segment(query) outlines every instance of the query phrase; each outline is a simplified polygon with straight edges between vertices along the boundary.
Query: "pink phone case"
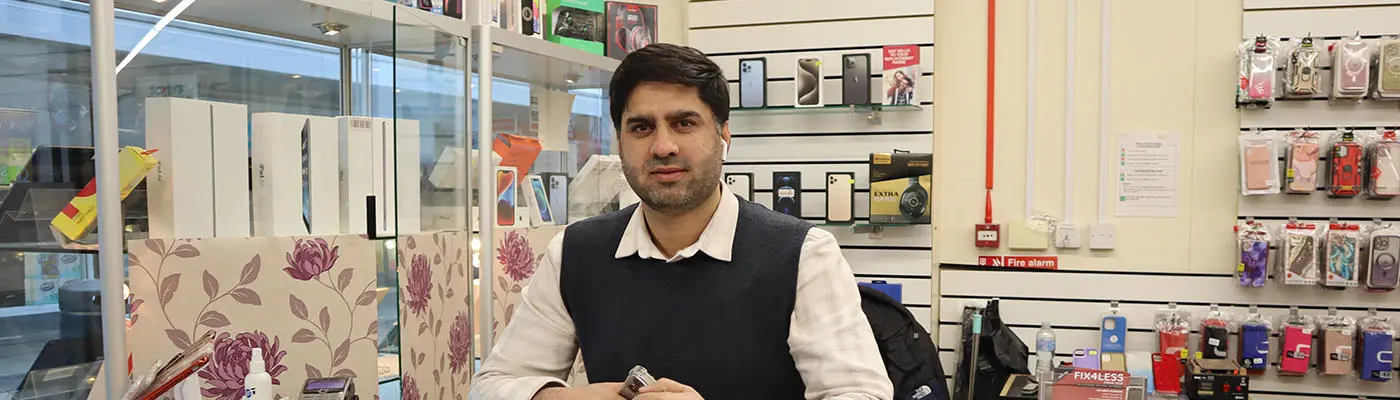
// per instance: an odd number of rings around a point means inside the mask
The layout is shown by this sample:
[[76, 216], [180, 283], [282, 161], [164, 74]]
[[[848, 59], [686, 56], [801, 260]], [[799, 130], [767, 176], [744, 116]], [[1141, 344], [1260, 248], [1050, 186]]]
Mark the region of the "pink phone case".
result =
[[1298, 143], [1291, 146], [1289, 161], [1290, 166], [1287, 189], [1291, 193], [1311, 193], [1317, 189], [1317, 178], [1319, 147], [1318, 143]]
[[1312, 333], [1296, 326], [1286, 326], [1283, 333], [1280, 367], [1281, 373], [1302, 374], [1307, 372], [1311, 361], [1312, 347]]

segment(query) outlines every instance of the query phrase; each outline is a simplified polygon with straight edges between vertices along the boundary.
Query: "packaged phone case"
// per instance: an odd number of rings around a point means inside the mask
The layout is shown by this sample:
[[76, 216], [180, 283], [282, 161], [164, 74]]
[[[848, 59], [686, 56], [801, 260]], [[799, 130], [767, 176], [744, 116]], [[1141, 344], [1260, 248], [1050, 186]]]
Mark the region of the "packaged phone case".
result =
[[1303, 130], [1299, 130], [1290, 133], [1288, 137], [1288, 147], [1285, 154], [1287, 166], [1285, 174], [1286, 179], [1285, 192], [1292, 194], [1311, 194], [1318, 189], [1318, 166], [1320, 146], [1320, 142], [1317, 132]]
[[1360, 346], [1357, 359], [1357, 366], [1360, 379], [1371, 381], [1384, 382], [1391, 380], [1393, 376], [1393, 344], [1395, 333], [1395, 329], [1388, 319], [1374, 316], [1363, 319], [1359, 324], [1359, 342]]
[[1257, 134], [1246, 134], [1240, 136], [1241, 188], [1243, 195], [1254, 195], [1275, 194], [1280, 192], [1279, 164], [1275, 149], [1275, 141], [1269, 137]]
[[1306, 374], [1311, 364], [1315, 324], [1309, 317], [1297, 314], [1296, 311], [1281, 323], [1280, 340], [1281, 344], [1280, 359], [1280, 374], [1298, 376]]
[[1330, 314], [1320, 319], [1317, 333], [1320, 350], [1322, 355], [1318, 362], [1319, 372], [1324, 375], [1344, 375], [1352, 373], [1354, 369], [1354, 335], [1357, 330], [1357, 324], [1354, 318], [1334, 314]]
[[1265, 108], [1272, 106], [1274, 99], [1274, 84], [1277, 78], [1277, 42], [1270, 38], [1260, 35], [1253, 40], [1242, 43], [1237, 52], [1239, 63], [1240, 78], [1237, 90], [1237, 107]]
[[1397, 271], [1397, 262], [1400, 258], [1400, 230], [1388, 223], [1375, 225], [1365, 233], [1366, 237], [1366, 265], [1361, 270], [1360, 280], [1368, 291], [1383, 292], [1395, 290], [1400, 284], [1400, 271]]
[[1273, 324], [1255, 310], [1241, 320], [1239, 330], [1239, 357], [1240, 363], [1250, 374], [1259, 374], [1266, 370], [1269, 366], [1270, 345], [1269, 341]]
[[1320, 277], [1319, 259], [1320, 233], [1316, 224], [1291, 222], [1284, 225], [1280, 240], [1280, 249], [1283, 258], [1280, 264], [1282, 282], [1287, 285], [1317, 285]]
[[1342, 133], [1339, 139], [1332, 145], [1328, 186], [1328, 195], [1334, 197], [1352, 197], [1358, 195], [1362, 189], [1363, 179], [1363, 145], [1357, 141], [1354, 132], [1347, 131]]
[[1207, 359], [1226, 359], [1230, 357], [1229, 345], [1230, 327], [1230, 321], [1228, 315], [1214, 306], [1212, 311], [1206, 315], [1201, 324], [1201, 335], [1202, 343], [1200, 349], [1200, 357]]
[[1358, 285], [1357, 271], [1361, 258], [1360, 246], [1361, 234], [1359, 225], [1340, 223], [1333, 223], [1328, 226], [1325, 243], [1325, 264], [1326, 270], [1323, 285], [1327, 287], [1338, 288], [1354, 287]]
[[1239, 254], [1239, 262], [1236, 273], [1240, 285], [1246, 287], [1263, 287], [1268, 277], [1268, 267], [1270, 259], [1270, 246], [1272, 237], [1267, 227], [1261, 223], [1250, 220], [1235, 227]]
[[1380, 99], [1400, 99], [1400, 38], [1390, 37], [1379, 41], [1374, 64], [1374, 83], [1373, 98]]
[[1188, 342], [1190, 335], [1190, 312], [1177, 309], [1173, 307], [1157, 311], [1154, 326], [1159, 338], [1158, 353], [1169, 354], [1181, 359], [1189, 356]]
[[1320, 50], [1314, 45], [1313, 39], [1304, 37], [1298, 46], [1294, 47], [1289, 58], [1288, 63], [1285, 67], [1284, 96], [1291, 98], [1310, 98], [1321, 94], [1321, 84], [1317, 67], [1320, 54]]
[[[1367, 181], [1366, 192], [1369, 198], [1388, 199], [1400, 195], [1400, 142], [1397, 138], [1395, 130], [1382, 130], [1376, 134], [1367, 146], [1367, 159], [1366, 163], [1369, 167], [1370, 173], [1366, 175]], [[1400, 70], [1400, 63], [1395, 67]]]
[[1371, 51], [1367, 43], [1359, 35], [1351, 38], [1336, 41], [1331, 46], [1333, 61], [1333, 85], [1331, 96], [1334, 99], [1358, 100], [1364, 98], [1367, 93], [1371, 79]]
[[1177, 354], [1171, 353], [1152, 353], [1153, 382], [1153, 386], [1156, 392], [1167, 394], [1175, 394], [1181, 392], [1181, 379], [1183, 374], [1181, 358]]

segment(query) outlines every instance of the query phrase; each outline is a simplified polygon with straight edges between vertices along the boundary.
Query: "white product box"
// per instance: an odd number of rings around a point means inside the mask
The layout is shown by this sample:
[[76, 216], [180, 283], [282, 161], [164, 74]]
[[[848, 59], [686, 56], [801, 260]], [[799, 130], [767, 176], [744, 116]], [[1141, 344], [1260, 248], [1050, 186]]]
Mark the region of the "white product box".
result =
[[421, 193], [422, 168], [420, 143], [421, 135], [420, 121], [415, 120], [397, 119], [396, 131], [385, 129], [385, 135], [392, 135], [393, 140], [385, 143], [393, 143], [395, 152], [384, 165], [394, 167], [394, 173], [389, 175], [397, 179], [390, 187], [397, 187], [386, 197], [392, 201], [386, 203], [386, 214], [391, 215], [396, 211], [397, 215], [396, 225], [387, 225], [384, 235], [421, 233], [421, 210], [422, 206]]
[[340, 234], [339, 147], [339, 136], [335, 118], [279, 113], [253, 113], [253, 207], [254, 233], [259, 236], [274, 237]]
[[366, 196], [377, 195], [378, 182], [382, 181], [382, 168], [376, 181], [374, 163], [383, 156], [376, 157], [373, 150], [376, 137], [382, 136], [380, 125], [374, 123], [373, 119], [366, 117], [341, 116], [336, 118], [339, 130], [340, 176], [339, 174], [340, 195], [345, 204], [341, 212], [341, 224], [343, 233], [356, 234], [366, 234], [367, 220]]
[[152, 154], [159, 163], [147, 180], [147, 193], [150, 238], [248, 237], [250, 233], [248, 112], [245, 105], [166, 97], [146, 99], [146, 148], [159, 150]]
[[415, 233], [421, 231], [421, 187], [420, 122], [415, 120], [398, 120], [396, 124], [393, 119], [356, 117], [338, 117], [341, 141], [340, 146], [341, 165], [340, 188], [346, 205], [342, 214], [342, 230], [348, 233], [366, 233], [368, 219], [366, 196], [375, 196], [376, 236], [388, 236], [400, 233]]

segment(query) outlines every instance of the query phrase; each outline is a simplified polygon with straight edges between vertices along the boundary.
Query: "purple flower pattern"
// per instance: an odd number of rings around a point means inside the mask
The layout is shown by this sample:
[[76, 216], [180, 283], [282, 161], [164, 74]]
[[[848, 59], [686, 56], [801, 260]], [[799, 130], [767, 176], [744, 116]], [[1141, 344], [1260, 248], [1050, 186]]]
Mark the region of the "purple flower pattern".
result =
[[470, 319], [465, 312], [460, 312], [453, 320], [449, 333], [449, 367], [453, 375], [460, 374], [463, 367], [472, 360], [470, 348], [471, 338], [473, 334], [470, 323]]
[[428, 306], [428, 302], [432, 297], [432, 272], [425, 254], [415, 254], [412, 258], [406, 290], [407, 294], [406, 298], [409, 309], [416, 315], [421, 315]]
[[420, 400], [421, 397], [419, 389], [415, 380], [412, 376], [403, 376], [401, 381], [402, 385], [402, 400]]
[[286, 260], [289, 266], [283, 269], [287, 273], [294, 279], [305, 281], [315, 278], [332, 268], [339, 257], [339, 246], [331, 247], [323, 238], [307, 239], [297, 239], [293, 251], [286, 254]]
[[496, 252], [498, 261], [502, 263], [506, 275], [516, 282], [520, 282], [530, 278], [535, 272], [535, 253], [524, 235], [513, 230], [507, 232]]
[[206, 386], [201, 389], [202, 395], [220, 400], [234, 400], [244, 397], [244, 379], [248, 372], [252, 348], [262, 348], [265, 364], [274, 384], [280, 384], [278, 377], [289, 369], [280, 362], [287, 353], [280, 349], [280, 339], [275, 337], [270, 340], [267, 335], [260, 331], [241, 333], [231, 338], [229, 333], [220, 333], [214, 340], [214, 356], [212, 362], [199, 372], [198, 376], [205, 381]]

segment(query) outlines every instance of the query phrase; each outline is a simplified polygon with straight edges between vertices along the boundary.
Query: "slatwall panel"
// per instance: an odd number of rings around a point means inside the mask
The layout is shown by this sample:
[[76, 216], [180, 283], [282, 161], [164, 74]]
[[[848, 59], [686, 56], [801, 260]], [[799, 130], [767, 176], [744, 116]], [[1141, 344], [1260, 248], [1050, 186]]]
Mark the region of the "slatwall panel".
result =
[[[857, 222], [868, 222], [869, 186], [867, 161], [870, 153], [903, 150], [932, 153], [932, 125], [934, 1], [928, 0], [875, 0], [862, 2], [787, 0], [726, 0], [689, 3], [689, 44], [707, 53], [723, 69], [730, 83], [731, 106], [738, 107], [738, 59], [763, 56], [768, 62], [768, 110], [736, 110], [730, 115], [733, 140], [724, 171], [754, 173], [755, 202], [770, 206], [773, 198], [772, 173], [776, 171], [802, 172], [802, 218], [819, 223], [825, 218], [826, 172], [853, 172], [856, 178], [854, 205]], [[922, 110], [881, 113], [880, 124], [872, 124], [864, 116], [847, 111], [793, 109], [795, 60], [815, 56], [823, 61], [823, 88], [827, 104], [841, 103], [841, 57], [845, 54], [871, 54], [871, 92], [882, 91], [882, 45], [919, 45], [923, 73], [916, 85]], [[823, 226], [835, 235], [859, 280], [882, 280], [903, 285], [903, 301], [930, 332], [936, 327], [936, 282], [932, 276], [932, 230], [930, 225], [887, 227], [880, 235], [856, 234], [850, 226]]]
[[[1366, 293], [1358, 290], [1335, 292], [1313, 287], [1274, 287], [1261, 290], [1245, 290], [1237, 286], [1233, 277], [1225, 274], [1152, 274], [1117, 272], [1008, 270], [945, 265], [941, 271], [942, 294], [939, 321], [942, 326], [940, 346], [946, 368], [954, 369], [961, 310], [966, 305], [982, 305], [992, 298], [1000, 299], [1002, 319], [1029, 346], [1033, 346], [1036, 332], [1043, 321], [1050, 321], [1057, 337], [1057, 361], [1068, 361], [1070, 352], [1078, 348], [1098, 348], [1100, 341], [1098, 323], [1113, 301], [1119, 301], [1120, 314], [1127, 318], [1129, 332], [1126, 341], [1130, 363], [1138, 359], [1145, 364], [1157, 345], [1153, 325], [1154, 313], [1175, 301], [1180, 309], [1192, 312], [1193, 326], [1192, 349], [1199, 348], [1198, 324], [1213, 303], [1235, 316], [1245, 313], [1252, 304], [1263, 314], [1275, 318], [1287, 316], [1290, 306], [1298, 306], [1303, 314], [1324, 315], [1329, 306], [1336, 306], [1341, 314], [1359, 318], [1368, 314], [1368, 308], [1375, 308], [1380, 315], [1400, 320], [1400, 303], [1395, 294]], [[1365, 396], [1369, 399], [1400, 399], [1400, 382], [1378, 383], [1360, 381], [1353, 377], [1279, 377], [1274, 369], [1251, 380], [1252, 399], [1354, 398]], [[1278, 346], [1277, 335], [1272, 345]]]

